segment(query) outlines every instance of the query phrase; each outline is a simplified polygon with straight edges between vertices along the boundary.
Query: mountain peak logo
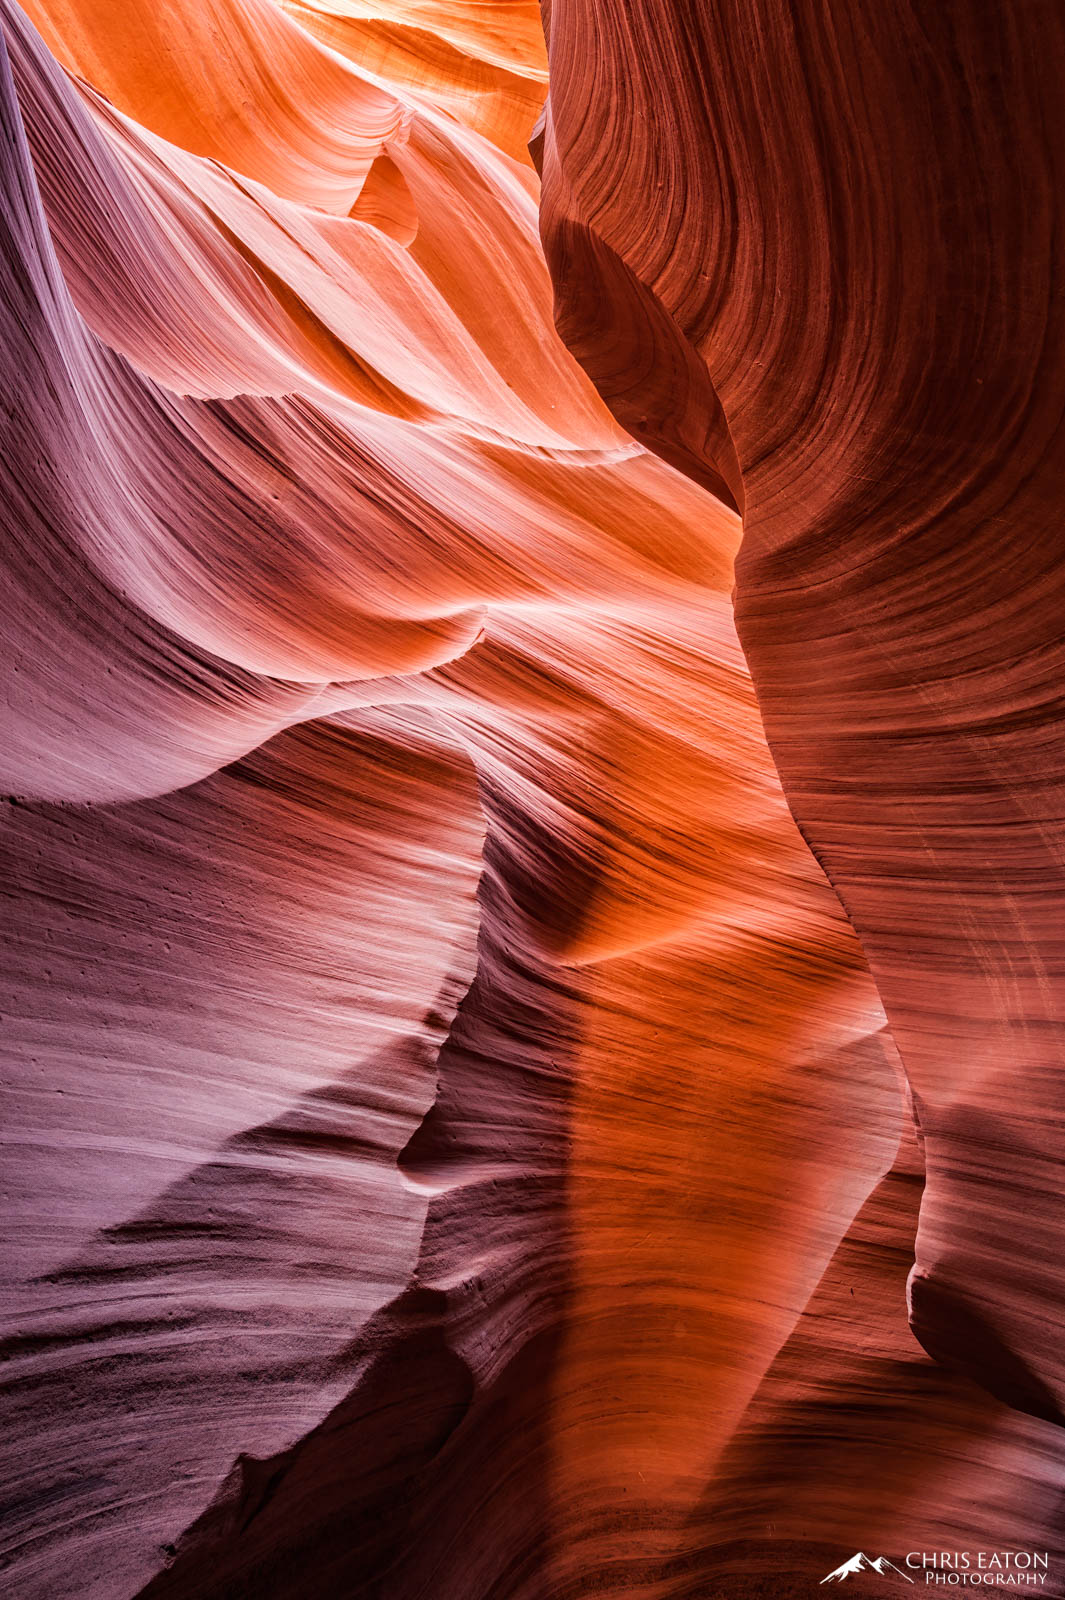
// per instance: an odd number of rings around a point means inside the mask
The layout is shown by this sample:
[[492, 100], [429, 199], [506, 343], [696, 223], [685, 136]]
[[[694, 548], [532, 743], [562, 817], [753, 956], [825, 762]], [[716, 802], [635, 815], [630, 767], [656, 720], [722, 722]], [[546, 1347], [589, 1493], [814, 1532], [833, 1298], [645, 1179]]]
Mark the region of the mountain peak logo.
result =
[[860, 1551], [821, 1580], [822, 1584], [834, 1581], [841, 1582], [864, 1571], [871, 1571], [883, 1576], [892, 1571], [912, 1584], [914, 1580], [906, 1573], [896, 1566], [885, 1557], [870, 1558]]

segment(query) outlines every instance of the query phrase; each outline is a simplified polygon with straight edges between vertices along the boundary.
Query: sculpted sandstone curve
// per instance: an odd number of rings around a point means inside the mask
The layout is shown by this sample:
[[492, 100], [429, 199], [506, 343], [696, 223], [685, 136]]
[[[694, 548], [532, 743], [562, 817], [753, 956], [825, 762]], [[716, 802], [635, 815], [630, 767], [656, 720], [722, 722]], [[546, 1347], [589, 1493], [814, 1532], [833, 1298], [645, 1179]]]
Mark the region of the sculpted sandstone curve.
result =
[[[744, 536], [736, 567], [736, 619], [771, 747], [791, 809], [861, 937], [911, 1088], [927, 1173], [908, 1294], [911, 1324], [926, 1350], [1022, 1412], [1060, 1425], [1065, 1388], [1060, 1339], [1065, 1178], [1059, 1099], [1065, 970], [1058, 928], [1062, 880], [1060, 818], [1065, 755], [1058, 685], [1061, 670], [1063, 337], [1058, 226], [1065, 183], [1059, 79], [1065, 44], [1059, 11], [1037, 1], [1002, 13], [958, 0], [929, 12], [917, 7], [679, 5], [664, 19], [658, 8], [555, 0], [550, 13], [551, 100], [543, 138], [543, 233], [558, 295], [560, 331], [626, 427], [701, 482], [718, 473], [744, 512]], [[677, 371], [693, 372], [676, 407], [662, 404]], [[589, 109], [585, 62], [594, 50], [597, 80]], [[657, 307], [638, 323], [635, 304]]]
[[[899, 396], [849, 323], [820, 376], [808, 364], [839, 306], [815, 274], [827, 151], [758, 147], [743, 185], [707, 118], [777, 93], [789, 127], [796, 89], [785, 23], [744, 47], [752, 75], [705, 104], [712, 16], [554, 1], [548, 55], [528, 0], [1, 0], [3, 1582], [19, 1600], [368, 1596], [376, 1600], [807, 1595], [845, 1551], [1025, 1542], [1062, 1558], [1058, 1429], [1027, 1404], [1036, 1379], [1052, 1392], [1053, 1362], [1034, 1347], [1057, 1178], [1023, 1074], [1000, 1147], [1001, 1092], [970, 1050], [962, 1069], [914, 1054], [915, 1027], [941, 1033], [969, 969], [941, 971], [913, 885], [893, 880], [904, 843], [882, 820], [911, 764], [870, 775], [873, 742], [917, 726], [896, 682], [867, 716], [846, 649], [876, 654], [881, 602], [848, 625], [847, 589], [808, 588], [809, 528], [849, 491], [854, 520], [896, 545], [843, 434], [873, 451]], [[905, 1287], [928, 1153], [921, 1234], [938, 1301], [915, 1299], [915, 1325], [938, 1358], [994, 1302], [992, 1272], [965, 1310], [928, 1241], [973, 1249], [1022, 1202], [1037, 1245], [1009, 1277], [1018, 1305], [997, 1346], [968, 1343], [1005, 1401], [928, 1358], [905, 1327]], [[813, 755], [812, 802], [876, 907], [917, 906], [888, 965], [816, 833], [787, 760], [788, 740], [838, 740], [842, 775]], [[849, 77], [815, 28], [810, 137], [857, 113], [839, 85]], [[946, 569], [921, 595], [892, 578], [899, 612], [962, 639]], [[990, 893], [951, 905], [949, 936], [1002, 954]], [[946, 517], [945, 467], [923, 434], [906, 504]], [[858, 938], [789, 813], [758, 705], [802, 826], [825, 862], [877, 969], [887, 1023]], [[922, 362], [949, 356], [926, 329], [891, 346], [917, 405]], [[992, 991], [1012, 1024], [1028, 1003], [1027, 967]], [[1015, 1130], [1030, 1131], [1014, 1194], [982, 1181], [1005, 1171]], [[791, 255], [810, 255], [808, 293], [777, 305]], [[939, 789], [913, 799], [908, 827], [949, 816]]]

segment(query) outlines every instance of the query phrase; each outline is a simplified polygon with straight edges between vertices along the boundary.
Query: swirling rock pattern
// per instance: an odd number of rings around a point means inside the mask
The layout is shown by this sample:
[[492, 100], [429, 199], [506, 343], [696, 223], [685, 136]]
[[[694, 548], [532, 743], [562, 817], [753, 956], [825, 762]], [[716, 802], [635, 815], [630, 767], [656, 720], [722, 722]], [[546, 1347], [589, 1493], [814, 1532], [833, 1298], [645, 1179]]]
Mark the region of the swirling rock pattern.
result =
[[[870, 715], [861, 696], [878, 628], [841, 627], [853, 591], [808, 570], [831, 505], [875, 563], [903, 546], [889, 490], [939, 538], [949, 510], [931, 492], [979, 397], [872, 493], [828, 421], [875, 454], [885, 437], [856, 404], [902, 394], [876, 382], [870, 316], [819, 382], [807, 346], [842, 327], [827, 289], [853, 260], [813, 248], [829, 191], [815, 187], [851, 57], [810, 58], [808, 167], [742, 154], [789, 53], [767, 24], [749, 83], [720, 85], [718, 134], [707, 126], [713, 20], [555, 0], [550, 19], [551, 108], [541, 20], [527, 0], [31, 0], [2, 0], [3, 642], [3, 1310], [4, 1591], [23, 1598], [367, 1596], [385, 1600], [542, 1600], [579, 1595], [805, 1594], [850, 1547], [1056, 1544], [1062, 1481], [1052, 1348], [1032, 1334], [1047, 1309], [1055, 1166], [1027, 1088], [1000, 1139], [995, 1073], [914, 1056], [961, 995], [989, 1052], [995, 1035], [977, 991], [1019, 1026], [1035, 944], [990, 922], [993, 898], [948, 899], [962, 835], [934, 783], [906, 803], [942, 852], [904, 901], [893, 788], [913, 772], [890, 743], [921, 727], [894, 678]], [[1003, 1329], [946, 1258], [1020, 1204], [1034, 1164], [988, 1195], [1022, 1129], [1046, 1165], [1013, 1324]], [[933, 1355], [958, 1360], [959, 1295], [1001, 1344], [969, 1342], [971, 1376], [930, 1360], [906, 1328], [904, 1300], [927, 1152], [916, 1328]], [[867, 943], [892, 1032], [851, 924], [793, 822], [767, 744], [729, 599], [741, 533], [740, 622], [790, 799]], [[916, 325], [889, 347], [912, 371], [906, 405], [955, 383], [942, 348]], [[949, 936], [1012, 964], [1010, 980], [973, 979], [931, 936], [922, 894], [952, 906]], [[948, 620], [957, 577], [947, 562], [921, 594], [891, 578], [898, 615]], [[884, 917], [869, 919], [803, 806], [805, 759], [811, 803]], [[757, 313], [764, 353], [736, 337], [732, 391], [708, 342]], [[961, 540], [955, 560], [1017, 617], [992, 570]], [[1035, 73], [1022, 16], [999, 66]], [[907, 46], [863, 42], [884, 83]], [[963, 184], [946, 221], [974, 227], [978, 205]], [[835, 738], [844, 777], [803, 750]], [[1032, 458], [1016, 485], [1047, 507]], [[774, 113], [795, 134], [790, 79]], [[1020, 1077], [1051, 1093], [1034, 1054]], [[870, 778], [878, 732], [890, 777]], [[880, 316], [895, 317], [887, 258]], [[1022, 312], [1036, 340], [1037, 281]]]
[[[626, 428], [703, 483], [720, 477], [745, 520], [736, 570], [736, 619], [788, 803], [861, 937], [911, 1089], [928, 1172], [908, 1289], [911, 1326], [926, 1350], [1021, 1413], [1061, 1425], [1065, 1162], [1060, 1103], [1065, 962], [1059, 928], [1062, 886], [1061, 811], [1065, 764], [1060, 701], [1065, 313], [1060, 296], [1065, 36], [1059, 9], [1036, 0], [1001, 13], [961, 0], [939, 7], [707, 3], [672, 7], [558, 0], [550, 8], [551, 101], [542, 139], [544, 239], [558, 288], [560, 330]], [[586, 62], [597, 67], [591, 109]]]

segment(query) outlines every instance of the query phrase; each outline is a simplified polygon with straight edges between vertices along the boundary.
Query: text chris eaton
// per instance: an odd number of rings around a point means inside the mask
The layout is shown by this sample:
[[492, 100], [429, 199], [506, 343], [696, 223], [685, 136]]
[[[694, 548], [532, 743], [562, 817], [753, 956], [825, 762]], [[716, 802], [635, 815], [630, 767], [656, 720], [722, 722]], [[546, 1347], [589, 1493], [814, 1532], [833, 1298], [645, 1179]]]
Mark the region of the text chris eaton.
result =
[[1044, 1584], [1049, 1572], [1049, 1552], [1026, 1551], [934, 1552], [911, 1551], [904, 1556], [907, 1572], [922, 1571], [927, 1585], [959, 1585], [963, 1584], [1020, 1587]]

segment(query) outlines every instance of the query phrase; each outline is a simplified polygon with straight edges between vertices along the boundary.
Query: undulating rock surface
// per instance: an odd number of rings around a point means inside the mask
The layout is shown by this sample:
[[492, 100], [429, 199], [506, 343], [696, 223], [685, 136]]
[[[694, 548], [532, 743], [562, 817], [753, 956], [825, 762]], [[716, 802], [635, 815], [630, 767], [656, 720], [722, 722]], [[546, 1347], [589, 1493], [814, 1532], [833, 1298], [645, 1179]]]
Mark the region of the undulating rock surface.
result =
[[686, 1600], [805, 1596], [855, 1550], [1047, 1551], [1045, 1594], [1064, 1594], [1057, 1011], [1062, 1008], [1056, 731], [1061, 293], [1051, 273], [1062, 43], [1051, 7], [736, 6], [554, 0], [549, 17], [524, 0], [1, 0], [2, 633], [0, 1071], [2, 1086], [0, 1587], [17, 1600], [571, 1600], [591, 1594]]
[[[1065, 250], [1065, 17], [1050, 0], [1001, 8], [960, 0], [939, 5], [683, 0], [665, 9], [649, 0], [553, 0], [549, 16], [551, 101], [541, 140], [544, 242], [558, 289], [558, 328], [624, 426], [699, 482], [721, 481], [744, 516], [734, 598], [738, 628], [788, 803], [860, 936], [910, 1088], [927, 1170], [908, 1295], [911, 1327], [926, 1351], [1024, 1416], [1065, 1425], [1065, 1123], [1061, 1109], [1065, 1038], [1065, 725], [1062, 700], [1065, 582]], [[1031, 1440], [1060, 1461], [1056, 1433], [1028, 1427]], [[991, 1478], [965, 1491], [984, 1519]]]

